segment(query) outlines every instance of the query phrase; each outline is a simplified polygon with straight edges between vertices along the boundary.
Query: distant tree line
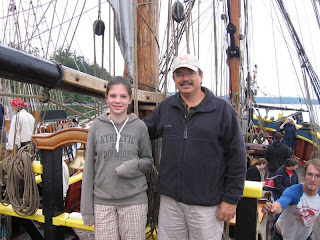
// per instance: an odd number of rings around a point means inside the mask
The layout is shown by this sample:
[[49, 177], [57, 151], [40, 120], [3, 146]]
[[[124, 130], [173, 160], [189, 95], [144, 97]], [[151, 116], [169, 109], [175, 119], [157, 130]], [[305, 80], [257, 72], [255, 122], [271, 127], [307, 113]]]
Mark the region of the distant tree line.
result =
[[[65, 66], [87, 74], [94, 76], [94, 64], [90, 63], [88, 59], [87, 58], [86, 60], [84, 56], [78, 56], [76, 52], [74, 51], [72, 52], [68, 51], [68, 47], [66, 47], [55, 52], [50, 58], [50, 60]], [[84, 95], [73, 93], [62, 91], [62, 94], [65, 102], [69, 102], [70, 103], [74, 102], [83, 103], [92, 103], [94, 102], [92, 97]], [[97, 71], [97, 77], [101, 78], [105, 80], [109, 80], [110, 79], [110, 75], [108, 71], [104, 68], [102, 69], [97, 63], [96, 67]]]

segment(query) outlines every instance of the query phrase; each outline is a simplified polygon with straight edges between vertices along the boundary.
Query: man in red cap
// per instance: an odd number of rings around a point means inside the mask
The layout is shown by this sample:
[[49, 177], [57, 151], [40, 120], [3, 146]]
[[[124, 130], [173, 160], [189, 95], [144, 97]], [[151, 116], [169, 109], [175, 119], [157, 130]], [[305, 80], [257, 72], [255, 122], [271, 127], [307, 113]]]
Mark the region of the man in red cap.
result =
[[8, 151], [12, 151], [15, 144], [19, 147], [18, 148], [22, 147], [31, 142], [31, 136], [33, 132], [35, 118], [23, 108], [27, 106], [22, 98], [16, 98], [11, 101], [12, 110], [16, 113], [14, 117], [12, 118], [8, 137], [7, 148]]

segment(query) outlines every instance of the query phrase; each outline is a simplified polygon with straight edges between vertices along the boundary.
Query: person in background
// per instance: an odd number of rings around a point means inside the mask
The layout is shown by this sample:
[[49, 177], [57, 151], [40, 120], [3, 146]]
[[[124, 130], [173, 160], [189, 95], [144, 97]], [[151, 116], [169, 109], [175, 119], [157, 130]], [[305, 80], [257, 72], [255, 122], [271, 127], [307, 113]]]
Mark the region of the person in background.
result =
[[135, 114], [127, 114], [128, 108], [132, 101], [132, 93], [130, 81], [123, 77], [114, 77], [108, 83], [106, 93], [106, 101], [110, 110], [110, 114], [103, 114], [96, 118], [90, 126], [86, 148], [82, 187], [81, 203], [80, 208], [83, 220], [85, 225], [95, 225], [95, 239], [135, 239], [140, 240], [145, 239], [145, 231], [147, 220], [148, 200], [146, 192], [148, 188], [145, 173], [150, 170], [153, 164], [151, 145], [147, 127]]
[[296, 131], [299, 129], [297, 125], [295, 123], [293, 118], [292, 117], [288, 117], [286, 120], [280, 127], [281, 130], [284, 130], [285, 134], [284, 132], [283, 143], [285, 144], [289, 147], [292, 154], [294, 154], [295, 148], [296, 135]]
[[1, 143], [6, 144], [7, 139], [6, 132], [5, 117], [5, 113], [4, 108], [2, 104], [0, 104], [0, 138]]
[[172, 64], [173, 79], [178, 90], [176, 94], [163, 100], [144, 120], [149, 129], [151, 139], [162, 138], [162, 151], [159, 170], [158, 189], [161, 195], [158, 225], [158, 240], [171, 239], [217, 239], [221, 240], [224, 223], [235, 217], [236, 207], [242, 197], [246, 171], [246, 154], [243, 137], [240, 126], [237, 111], [226, 101], [217, 97], [208, 89], [202, 86], [203, 73], [199, 61], [194, 55], [184, 54], [175, 58]]
[[268, 163], [268, 161], [264, 158], [258, 158], [260, 159], [255, 159], [251, 162], [251, 166], [248, 168], [246, 176], [246, 180], [254, 181], [258, 181], [261, 182], [264, 178], [264, 174], [265, 172], [263, 171], [267, 165]]
[[12, 109], [15, 114], [11, 121], [10, 128], [8, 136], [7, 149], [9, 152], [13, 150], [14, 145], [17, 145], [18, 148], [22, 147], [30, 143], [31, 143], [31, 135], [33, 134], [33, 130], [35, 121], [35, 118], [23, 108], [27, 106], [22, 98], [16, 98], [11, 101], [11, 105]]
[[290, 158], [286, 160], [285, 164], [280, 167], [274, 174], [274, 180], [273, 178], [274, 184], [274, 188], [272, 192], [273, 196], [274, 201], [275, 200], [279, 199], [285, 189], [295, 184], [298, 184], [298, 177], [296, 171], [296, 170], [299, 166], [299, 163], [297, 159], [293, 158]]
[[266, 159], [268, 162], [268, 177], [272, 177], [274, 174], [274, 172], [282, 166], [289, 157], [290, 159], [291, 155], [290, 150], [288, 146], [282, 143], [283, 135], [279, 132], [278, 132], [274, 134], [274, 142], [270, 145], [267, 147], [266, 154]]
[[303, 171], [304, 183], [294, 185], [286, 189], [278, 200], [272, 203], [267, 201], [262, 208], [262, 213], [275, 214], [281, 214], [280, 216], [274, 225], [274, 229], [272, 239], [275, 240], [287, 239], [294, 240], [305, 240], [303, 239], [311, 240], [311, 235], [313, 230], [313, 226], [319, 215], [320, 211], [320, 159], [314, 159], [306, 161]]

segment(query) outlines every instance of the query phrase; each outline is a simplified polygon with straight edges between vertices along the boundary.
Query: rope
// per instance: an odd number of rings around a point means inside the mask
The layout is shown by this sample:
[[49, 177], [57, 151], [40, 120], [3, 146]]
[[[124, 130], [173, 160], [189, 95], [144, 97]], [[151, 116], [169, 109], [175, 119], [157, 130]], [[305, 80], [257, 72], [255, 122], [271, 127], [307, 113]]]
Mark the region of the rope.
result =
[[[71, 108], [65, 105], [64, 105], [57, 101], [52, 99], [50, 99], [48, 103], [50, 103], [50, 102], [57, 105], [58, 106], [67, 110], [86, 119], [93, 120], [92, 118], [86, 115]], [[0, 93], [0, 96], [14, 97], [31, 98], [37, 99], [41, 100], [45, 98], [44, 97], [43, 95], [27, 95], [23, 94], [5, 93]]]
[[[281, 90], [280, 85], [279, 72], [277, 58], [276, 44], [275, 37], [275, 33], [273, 24], [273, 20], [272, 22], [273, 36], [273, 44], [274, 48], [275, 62], [276, 70], [277, 78], [278, 88], [278, 92], [280, 100], [280, 105], [282, 108], [282, 103], [281, 92], [280, 92]], [[271, 13], [272, 15], [272, 10]], [[271, 5], [271, 2], [270, 3]]]
[[230, 240], [229, 233], [229, 229], [230, 223], [229, 221], [224, 223], [224, 228], [222, 238], [222, 240]]
[[20, 94], [10, 93], [6, 93], [2, 92], [1, 94], [0, 92], [0, 96], [13, 97], [25, 98], [29, 98], [42, 99], [43, 97], [43, 95], [32, 95]]
[[151, 236], [153, 240], [153, 232], [157, 230], [158, 218], [160, 203], [160, 194], [157, 192], [156, 187], [157, 182], [158, 172], [154, 164], [152, 168], [146, 175], [148, 187], [147, 191], [148, 201], [148, 209], [147, 220], [147, 224], [150, 228], [150, 229], [146, 234], [146, 239], [149, 239]]
[[[134, 98], [134, 112], [137, 116], [139, 115], [138, 102], [138, 77], [139, 79], [138, 72], [138, 68], [137, 61], [138, 63], [137, 54], [137, 26], [134, 25], [132, 31], [134, 37], [133, 40], [134, 44], [133, 51], [133, 60], [134, 64], [133, 78], [134, 94], [133, 92]], [[133, 21], [136, 22], [137, 20], [137, 12], [136, 12], [138, 9], [137, 1], [136, 3], [134, 0], [132, 10], [133, 8]]]
[[[35, 214], [39, 207], [40, 201], [39, 194], [37, 186], [35, 179], [35, 175], [32, 169], [32, 160], [31, 156], [28, 152], [31, 145], [31, 143], [19, 149], [18, 153], [14, 156], [11, 154], [1, 162], [0, 167], [1, 171], [0, 175], [1, 179], [4, 171], [7, 176], [6, 190], [4, 195], [4, 199], [0, 199], [3, 204], [11, 204], [13, 209], [17, 215], [22, 216], [29, 216]], [[23, 198], [21, 199], [19, 189], [19, 184], [20, 180], [24, 180]]]
[[49, 102], [51, 102], [61, 107], [62, 108], [64, 108], [69, 111], [74, 113], [75, 114], [83, 117], [84, 118], [91, 120], [92, 120], [94, 119], [86, 115], [71, 108], [62, 104], [61, 103], [56, 101], [52, 99], [50, 99]]

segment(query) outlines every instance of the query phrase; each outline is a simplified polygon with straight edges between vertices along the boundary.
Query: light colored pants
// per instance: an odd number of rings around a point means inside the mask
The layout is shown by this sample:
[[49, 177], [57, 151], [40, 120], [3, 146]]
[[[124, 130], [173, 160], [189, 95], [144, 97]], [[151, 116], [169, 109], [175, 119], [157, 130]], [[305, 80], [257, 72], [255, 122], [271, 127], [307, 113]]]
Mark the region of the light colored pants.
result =
[[146, 202], [145, 204], [124, 206], [110, 206], [104, 205], [94, 204], [95, 230], [95, 240], [118, 240], [122, 239], [127, 240], [145, 240], [145, 232], [147, 217], [148, 204]]
[[160, 204], [159, 218], [158, 223], [158, 240], [173, 240], [171, 239], [180, 240], [221, 240], [223, 231], [224, 222], [219, 220], [216, 216], [216, 213], [218, 209], [218, 206], [205, 206], [189, 205], [179, 202], [178, 202], [171, 198], [163, 195], [161, 195]]

